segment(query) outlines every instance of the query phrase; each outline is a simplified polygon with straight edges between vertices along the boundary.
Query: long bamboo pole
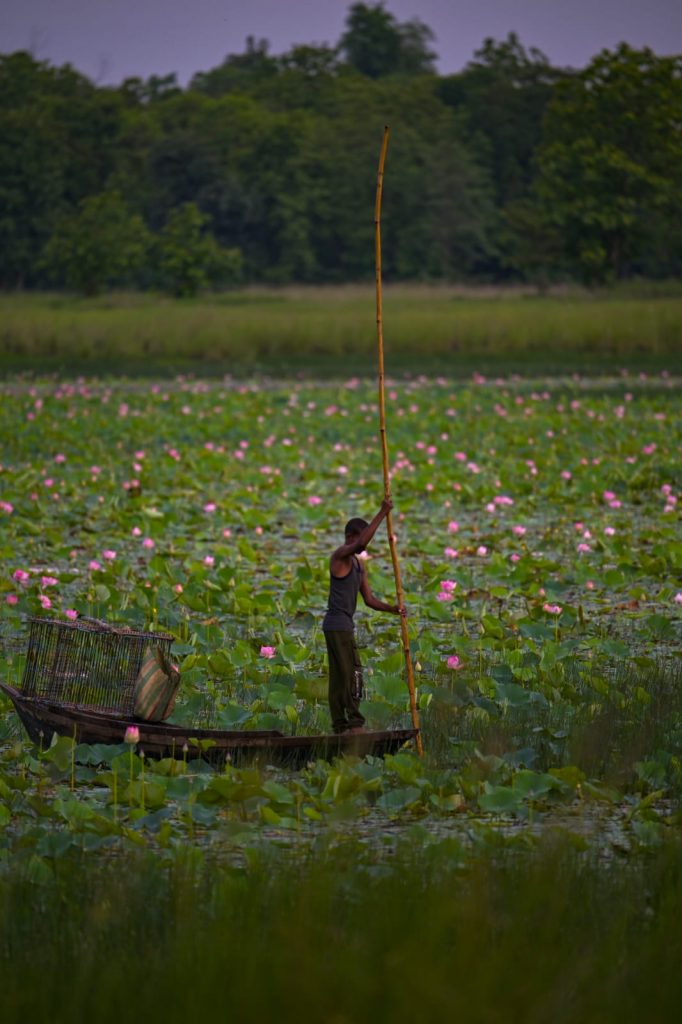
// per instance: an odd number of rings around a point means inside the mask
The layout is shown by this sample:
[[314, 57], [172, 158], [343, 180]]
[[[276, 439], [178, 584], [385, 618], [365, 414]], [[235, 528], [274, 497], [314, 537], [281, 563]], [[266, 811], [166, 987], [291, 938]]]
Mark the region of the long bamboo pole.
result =
[[[375, 256], [376, 278], [376, 315], [378, 350], [378, 390], [380, 430], [385, 498], [390, 499], [391, 495], [386, 424], [382, 294], [381, 232], [380, 227], [384, 171], [390, 131], [389, 126], [385, 125], [378, 170], [375, 207]], [[419, 731], [419, 716], [417, 706], [407, 620], [405, 616], [401, 616], [401, 633], [413, 727]], [[395, 580], [397, 603], [402, 608], [405, 604], [391, 511], [386, 518], [388, 537]], [[423, 756], [423, 748], [420, 731], [416, 738], [416, 744], [419, 755]]]

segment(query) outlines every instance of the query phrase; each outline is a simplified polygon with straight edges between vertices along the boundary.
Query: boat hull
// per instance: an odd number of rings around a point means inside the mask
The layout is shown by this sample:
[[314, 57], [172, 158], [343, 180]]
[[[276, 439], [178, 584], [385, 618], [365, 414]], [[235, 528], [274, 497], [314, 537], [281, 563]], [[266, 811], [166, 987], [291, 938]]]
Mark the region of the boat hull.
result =
[[318, 758], [329, 759], [343, 754], [383, 756], [396, 751], [418, 735], [416, 729], [401, 729], [313, 736], [287, 736], [275, 730], [259, 731], [243, 731], [190, 728], [162, 722], [148, 722], [129, 717], [118, 717], [111, 713], [76, 708], [53, 702], [24, 697], [19, 691], [0, 680], [0, 689], [9, 696], [31, 740], [42, 747], [49, 746], [54, 734], [73, 738], [78, 744], [118, 744], [123, 742], [127, 728], [134, 725], [139, 731], [139, 750], [149, 757], [186, 759], [198, 756], [212, 764], [258, 760], [298, 767]]

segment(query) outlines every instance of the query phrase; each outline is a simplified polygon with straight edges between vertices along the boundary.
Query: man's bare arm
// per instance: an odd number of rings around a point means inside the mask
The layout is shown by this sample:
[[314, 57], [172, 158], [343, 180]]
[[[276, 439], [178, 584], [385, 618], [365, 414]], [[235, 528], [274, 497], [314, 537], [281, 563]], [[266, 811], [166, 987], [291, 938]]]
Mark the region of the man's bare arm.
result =
[[405, 614], [397, 604], [389, 604], [380, 600], [373, 594], [365, 571], [363, 569], [361, 578], [360, 589], [364, 603], [370, 608], [374, 610], [387, 612], [395, 614]]
[[391, 499], [384, 499], [382, 503], [379, 511], [372, 520], [351, 543], [345, 544], [336, 549], [331, 558], [333, 572], [334, 562], [343, 562], [364, 549], [371, 541], [383, 519], [387, 516], [389, 511], [394, 507]]

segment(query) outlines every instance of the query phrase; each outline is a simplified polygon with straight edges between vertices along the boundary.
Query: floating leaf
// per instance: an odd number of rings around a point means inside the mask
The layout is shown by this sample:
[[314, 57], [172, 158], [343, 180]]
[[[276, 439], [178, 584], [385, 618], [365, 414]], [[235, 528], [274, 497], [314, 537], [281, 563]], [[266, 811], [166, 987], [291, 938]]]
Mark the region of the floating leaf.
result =
[[409, 808], [420, 801], [421, 797], [421, 790], [414, 786], [407, 786], [407, 787], [391, 790], [381, 796], [377, 802], [377, 806], [386, 813], [390, 815], [395, 815]]
[[523, 795], [509, 787], [486, 784], [486, 791], [478, 797], [478, 802], [482, 810], [496, 814], [515, 814], [523, 803]]

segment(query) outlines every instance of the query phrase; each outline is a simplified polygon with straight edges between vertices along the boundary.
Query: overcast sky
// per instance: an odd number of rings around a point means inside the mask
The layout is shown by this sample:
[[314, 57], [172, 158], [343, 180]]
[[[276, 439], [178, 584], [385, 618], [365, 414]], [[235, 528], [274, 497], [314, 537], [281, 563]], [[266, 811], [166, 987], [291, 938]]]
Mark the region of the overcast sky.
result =
[[[342, 33], [349, 0], [0, 0], [0, 53], [29, 48], [38, 59], [71, 64], [100, 83], [120, 83], [125, 77], [176, 72], [184, 85], [195, 72], [217, 66], [228, 53], [242, 53], [247, 35], [269, 39], [272, 53], [281, 53], [298, 43], [336, 43]], [[401, 22], [417, 16], [434, 30], [441, 74], [461, 69], [488, 35], [501, 40], [511, 31], [516, 31], [525, 45], [541, 48], [555, 65], [582, 67], [601, 49], [625, 41], [634, 46], [648, 46], [660, 54], [682, 53], [682, 0], [387, 0], [385, 7]]]

